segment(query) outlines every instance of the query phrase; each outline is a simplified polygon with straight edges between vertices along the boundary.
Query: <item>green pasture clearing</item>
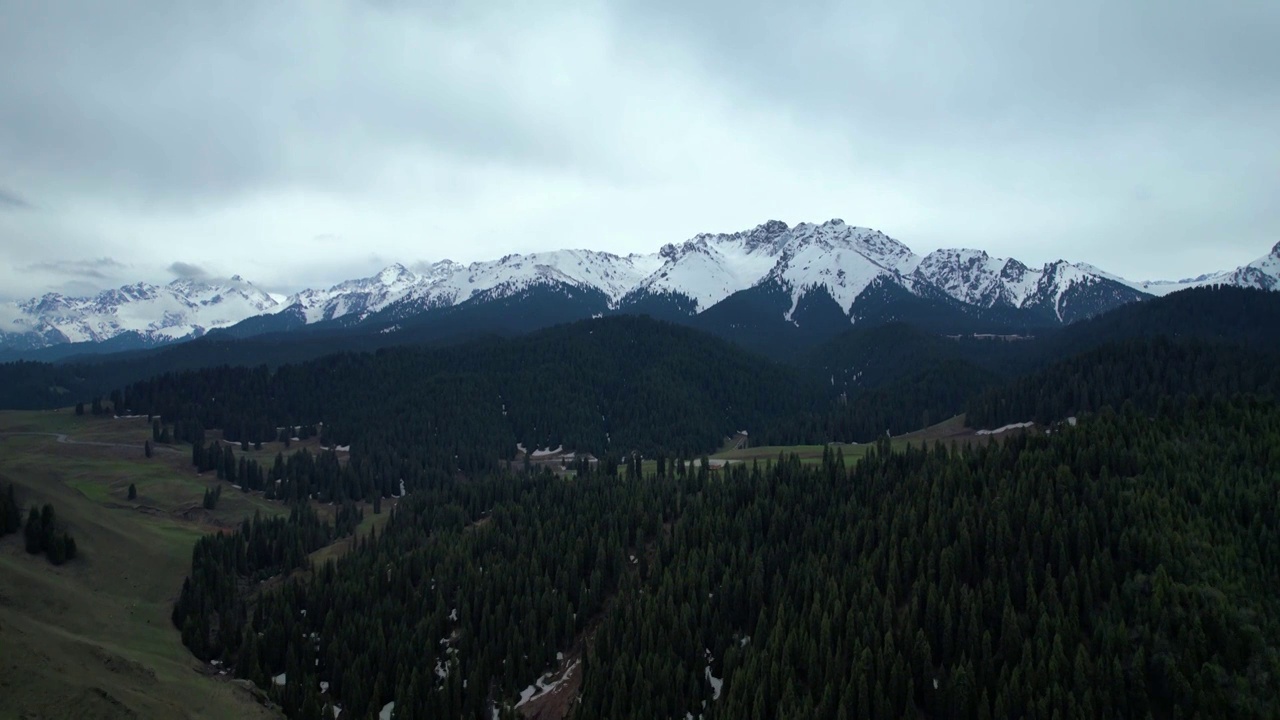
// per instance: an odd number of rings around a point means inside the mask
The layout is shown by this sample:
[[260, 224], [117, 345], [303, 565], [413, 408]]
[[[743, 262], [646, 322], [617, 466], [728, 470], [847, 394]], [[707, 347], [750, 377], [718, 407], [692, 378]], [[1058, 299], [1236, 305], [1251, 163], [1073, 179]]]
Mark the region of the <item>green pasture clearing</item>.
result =
[[[192, 545], [202, 534], [232, 526], [255, 512], [282, 513], [283, 507], [225, 486], [217, 509], [208, 512], [200, 504], [205, 489], [216, 481], [196, 476], [189, 466], [189, 450], [144, 458], [141, 443], [151, 436], [145, 419], [96, 418], [65, 412], [0, 412], [0, 482], [14, 484], [23, 505], [53, 504], [60, 520], [76, 539], [81, 557], [58, 568], [24, 551], [21, 533], [0, 539], [0, 706], [0, 716], [39, 718], [84, 717], [249, 718], [278, 716], [257, 703], [253, 695], [190, 656], [169, 620], [171, 605], [188, 570]], [[10, 434], [17, 432], [64, 433], [75, 439], [125, 443], [127, 448], [58, 443], [54, 437]], [[128, 484], [137, 484], [138, 498], [127, 501]]]

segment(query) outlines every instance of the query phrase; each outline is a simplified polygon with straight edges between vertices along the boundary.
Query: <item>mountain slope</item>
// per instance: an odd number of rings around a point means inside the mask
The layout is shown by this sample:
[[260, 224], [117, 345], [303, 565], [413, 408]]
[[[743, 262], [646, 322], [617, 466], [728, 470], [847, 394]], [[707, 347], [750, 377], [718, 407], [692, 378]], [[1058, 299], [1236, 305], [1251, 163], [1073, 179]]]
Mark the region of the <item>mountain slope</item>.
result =
[[[1221, 284], [1268, 289], [1280, 288], [1280, 244], [1267, 256], [1238, 269], [1174, 283], [1144, 283], [1125, 280], [1086, 264], [1060, 260], [1036, 267], [974, 249], [942, 249], [920, 256], [884, 233], [834, 220], [819, 224], [770, 221], [740, 233], [701, 234], [680, 244], [665, 244], [658, 253], [622, 256], [588, 249], [515, 254], [465, 265], [445, 260], [414, 270], [395, 263], [373, 276], [345, 281], [324, 289], [307, 289], [278, 300], [238, 277], [218, 283], [181, 279], [162, 287], [139, 283], [79, 299], [52, 294], [0, 308], [9, 321], [0, 324], [0, 357], [29, 357], [40, 348], [75, 344], [76, 348], [42, 354], [46, 358], [100, 350], [143, 348], [223, 330], [235, 336], [370, 324], [382, 327], [415, 318], [442, 318], [438, 311], [470, 304], [500, 303], [517, 318], [502, 318], [503, 328], [537, 329], [537, 317], [519, 318], [526, 308], [504, 300], [522, 296], [576, 295], [582, 315], [555, 314], [555, 322], [602, 313], [644, 313], [681, 322], [712, 313], [694, 324], [727, 337], [756, 337], [746, 344], [761, 349], [796, 340], [786, 326], [803, 327], [804, 342], [819, 342], [844, 328], [831, 322], [831, 307], [849, 324], [907, 321], [951, 332], [1000, 332], [1069, 324], [1148, 297], [1190, 287]], [[796, 315], [805, 303], [822, 305], [822, 333], [815, 332], [812, 316], [806, 328]], [[586, 295], [601, 300], [589, 307], [579, 301]], [[716, 318], [731, 318], [736, 325], [717, 325]], [[765, 314], [747, 319], [746, 311]]]
[[201, 335], [210, 329], [229, 326], [249, 317], [272, 312], [280, 306], [270, 295], [238, 276], [222, 281], [203, 281], [183, 277], [163, 286], [140, 283], [106, 291], [91, 297], [70, 297], [52, 293], [16, 304], [10, 329], [0, 339], [8, 339], [9, 335], [34, 336], [43, 340], [38, 346], [66, 343], [99, 343], [127, 333], [135, 333], [146, 342], [154, 344]]

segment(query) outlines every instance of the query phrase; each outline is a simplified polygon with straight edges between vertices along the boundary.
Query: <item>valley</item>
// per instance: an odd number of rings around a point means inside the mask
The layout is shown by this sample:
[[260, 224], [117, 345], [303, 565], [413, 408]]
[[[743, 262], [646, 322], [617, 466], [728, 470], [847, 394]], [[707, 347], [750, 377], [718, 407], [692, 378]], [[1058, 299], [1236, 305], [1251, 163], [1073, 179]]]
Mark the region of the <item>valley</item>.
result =
[[[29, 718], [279, 718], [264, 695], [215, 667], [192, 658], [170, 620], [172, 604], [190, 567], [191, 551], [197, 540], [209, 532], [229, 532], [254, 515], [275, 516], [288, 511], [284, 506], [226, 486], [214, 510], [201, 507], [201, 494], [212, 485], [226, 485], [209, 476], [199, 477], [190, 469], [190, 446], [157, 445], [151, 458], [144, 457], [143, 446], [153, 435], [146, 418], [76, 417], [70, 408], [35, 412], [0, 411], [0, 485], [12, 484], [23, 505], [52, 504], [81, 547], [80, 556], [59, 568], [23, 551], [20, 536], [0, 538], [0, 692], [5, 697], [3, 716]], [[317, 562], [340, 556], [344, 548], [332, 547], [317, 555]], [[387, 516], [369, 516], [362, 530], [379, 526]], [[268, 447], [260, 452], [272, 456], [283, 447]], [[291, 452], [317, 444], [295, 443]], [[136, 499], [128, 499], [130, 485], [136, 487]]]
[[[272, 717], [249, 692], [194, 660], [176, 636], [169, 621], [170, 604], [189, 565], [191, 547], [202, 534], [231, 526], [256, 512], [277, 513], [280, 509], [255, 498], [228, 493], [216, 512], [200, 510], [200, 495], [207, 485], [168, 453], [144, 460], [142, 446], [151, 429], [141, 420], [83, 419], [64, 411], [0, 414], [0, 482], [13, 483], [24, 504], [52, 503], [79, 540], [82, 556], [59, 568], [23, 551], [19, 537], [0, 539], [0, 665], [6, 714], [30, 718], [225, 717]], [[53, 438], [12, 433], [64, 433], [74, 439], [111, 445], [59, 444]], [[125, 499], [130, 483], [139, 489], [136, 501]]]

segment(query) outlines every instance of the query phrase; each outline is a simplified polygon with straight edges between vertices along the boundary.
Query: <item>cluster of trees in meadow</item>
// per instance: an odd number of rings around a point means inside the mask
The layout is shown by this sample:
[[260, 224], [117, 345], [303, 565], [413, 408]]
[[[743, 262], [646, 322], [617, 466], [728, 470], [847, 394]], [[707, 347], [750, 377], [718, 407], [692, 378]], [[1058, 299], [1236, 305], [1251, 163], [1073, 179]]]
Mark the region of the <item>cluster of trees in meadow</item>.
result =
[[26, 551], [32, 555], [45, 554], [51, 564], [60, 565], [77, 557], [78, 549], [75, 540], [59, 521], [52, 505], [47, 503], [41, 508], [32, 506], [29, 511], [24, 529]]
[[0, 537], [17, 532], [22, 526], [22, 508], [16, 497], [16, 492], [13, 484], [8, 484], [0, 494]]
[[[291, 566], [298, 558], [255, 564], [247, 559], [252, 528], [207, 542], [174, 618], [199, 656], [221, 658], [274, 694], [290, 717], [313, 717], [332, 704], [361, 717], [394, 700], [400, 717], [484, 717], [490, 708], [510, 714], [522, 688], [557, 663], [556, 652], [581, 654], [585, 681], [574, 717], [946, 717], [1185, 716], [1269, 718], [1280, 712], [1280, 604], [1269, 569], [1280, 563], [1280, 526], [1272, 449], [1280, 445], [1280, 407], [1246, 398], [1223, 402], [1189, 398], [1156, 413], [1102, 410], [1073, 428], [960, 448], [937, 446], [891, 453], [886, 441], [853, 466], [832, 452], [817, 466], [792, 459], [713, 472], [695, 462], [660, 477], [622, 478], [589, 472], [572, 480], [496, 473], [460, 482], [441, 475], [401, 502], [382, 532], [361, 537], [348, 555], [261, 595], [251, 615], [235, 614], [238, 581]], [[194, 607], [196, 579], [234, 610]]]
[[24, 525], [22, 514], [22, 505], [17, 498], [15, 486], [10, 482], [0, 492], [0, 537], [23, 531], [26, 551], [33, 555], [44, 554], [52, 565], [61, 565], [76, 558], [78, 550], [75, 540], [58, 518], [52, 504], [46, 504], [41, 507], [31, 506]]

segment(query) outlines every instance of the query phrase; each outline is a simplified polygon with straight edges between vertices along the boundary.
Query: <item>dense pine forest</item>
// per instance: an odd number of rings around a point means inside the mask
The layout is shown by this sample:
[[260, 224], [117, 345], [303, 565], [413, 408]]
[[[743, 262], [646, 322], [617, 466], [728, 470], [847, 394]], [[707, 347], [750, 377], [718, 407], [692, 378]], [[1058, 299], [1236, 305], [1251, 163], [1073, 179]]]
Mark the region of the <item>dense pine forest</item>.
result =
[[[243, 627], [224, 618], [244, 616], [229, 583], [281, 561], [207, 564], [208, 547], [197, 548], [197, 570], [175, 614], [196, 653], [233, 664], [238, 674], [271, 689], [290, 717], [313, 717], [335, 703], [357, 718], [395, 701], [396, 717], [483, 717], [490, 707], [510, 713], [525, 686], [556, 664], [556, 653], [574, 653], [584, 663], [582, 693], [573, 717], [946, 717], [1274, 717], [1280, 710], [1280, 605], [1271, 571], [1280, 560], [1280, 489], [1272, 470], [1280, 440], [1280, 408], [1269, 402], [1187, 399], [1150, 415], [1130, 405], [1042, 434], [966, 448], [922, 447], [893, 454], [884, 442], [856, 465], [831, 452], [818, 467], [790, 459], [715, 473], [696, 463], [664, 476], [624, 479], [590, 473], [575, 479], [495, 473], [460, 484], [445, 479], [401, 501], [383, 532], [362, 537], [351, 554], [261, 597]], [[221, 557], [253, 556], [252, 527], [222, 541]], [[199, 623], [201, 617], [222, 629], [213, 645]]]

